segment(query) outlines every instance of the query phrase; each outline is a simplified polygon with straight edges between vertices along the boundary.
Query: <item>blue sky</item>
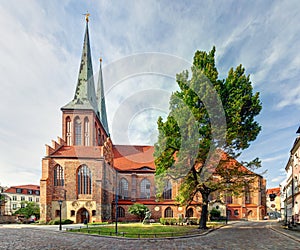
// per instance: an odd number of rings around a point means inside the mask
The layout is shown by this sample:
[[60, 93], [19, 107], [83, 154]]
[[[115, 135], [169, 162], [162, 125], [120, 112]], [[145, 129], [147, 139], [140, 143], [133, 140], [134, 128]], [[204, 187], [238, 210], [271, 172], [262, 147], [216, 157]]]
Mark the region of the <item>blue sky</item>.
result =
[[[61, 135], [61, 113], [60, 108], [73, 98], [79, 67], [85, 23], [83, 13], [89, 11], [91, 15], [89, 24], [94, 70], [96, 74], [99, 67], [99, 57], [103, 57], [103, 69], [106, 91], [106, 101], [110, 131], [115, 144], [149, 144], [155, 142], [157, 115], [166, 115], [168, 107], [168, 97], [177, 87], [171, 72], [175, 73], [188, 68], [179, 68], [189, 65], [196, 50], [210, 50], [214, 44], [217, 50], [216, 59], [220, 77], [224, 78], [231, 67], [243, 64], [254, 85], [254, 90], [260, 92], [263, 105], [263, 110], [257, 119], [262, 126], [262, 131], [255, 142], [242, 155], [241, 160], [250, 160], [258, 156], [262, 161], [262, 170], [269, 170], [265, 176], [269, 187], [277, 186], [285, 177], [284, 169], [299, 126], [300, 92], [300, 70], [300, 6], [298, 1], [164, 1], [100, 1], [84, 0], [55, 1], [12, 0], [0, 2], [0, 64], [1, 83], [0, 100], [1, 119], [0, 126], [0, 185], [38, 184], [41, 176], [41, 160], [45, 153], [45, 144], [51, 144], [51, 140]], [[137, 55], [144, 54], [148, 57], [155, 54], [151, 67], [156, 69], [154, 74], [137, 74], [139, 71], [129, 73], [117, 82], [112, 82], [109, 77], [119, 73], [120, 67], [114, 72], [116, 66], [123, 65], [122, 71], [128, 69], [128, 60], [135, 60]], [[171, 68], [172, 58], [178, 63], [178, 67]], [[170, 58], [169, 63], [162, 61], [166, 57]]]

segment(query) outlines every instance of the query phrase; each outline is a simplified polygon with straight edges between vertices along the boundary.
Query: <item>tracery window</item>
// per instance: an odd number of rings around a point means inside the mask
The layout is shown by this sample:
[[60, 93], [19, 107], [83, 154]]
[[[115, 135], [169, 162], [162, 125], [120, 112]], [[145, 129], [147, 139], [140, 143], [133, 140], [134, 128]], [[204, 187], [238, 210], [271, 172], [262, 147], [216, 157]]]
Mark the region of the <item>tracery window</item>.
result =
[[125, 209], [122, 207], [118, 207], [117, 210], [117, 216], [120, 218], [125, 217]]
[[92, 176], [90, 169], [85, 165], [83, 165], [78, 169], [77, 178], [77, 186], [78, 194], [91, 194], [91, 190]]
[[170, 180], [168, 180], [164, 189], [163, 194], [163, 199], [172, 199], [172, 185]]
[[54, 186], [64, 186], [64, 174], [62, 166], [58, 165], [56, 167], [55, 165], [54, 172]]
[[69, 116], [66, 119], [66, 142], [69, 147], [72, 143], [72, 135], [71, 120]]
[[164, 215], [164, 217], [173, 217], [173, 211], [171, 207], [167, 207], [165, 210]]
[[119, 183], [119, 198], [122, 199], [128, 199], [128, 182], [125, 178], [121, 178], [120, 182]]
[[193, 208], [189, 208], [186, 212], [186, 217], [193, 217]]
[[74, 122], [75, 132], [75, 145], [82, 145], [81, 136], [81, 122], [79, 117], [76, 117]]
[[87, 117], [84, 119], [84, 145], [86, 146], [90, 146], [89, 139], [90, 136], [89, 133], [90, 135], [89, 130], [89, 121]]
[[245, 203], [247, 204], [251, 203], [251, 194], [249, 186], [246, 186], [245, 189]]
[[143, 179], [141, 182], [140, 188], [141, 192], [140, 194], [140, 198], [146, 199], [150, 199], [150, 189], [151, 185], [149, 180], [147, 179]]

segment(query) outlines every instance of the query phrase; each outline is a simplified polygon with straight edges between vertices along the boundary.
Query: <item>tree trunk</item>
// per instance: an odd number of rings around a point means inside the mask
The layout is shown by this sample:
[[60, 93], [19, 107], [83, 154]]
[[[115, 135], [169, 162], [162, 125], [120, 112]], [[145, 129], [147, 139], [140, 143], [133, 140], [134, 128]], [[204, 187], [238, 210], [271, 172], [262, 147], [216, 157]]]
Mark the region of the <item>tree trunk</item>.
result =
[[199, 229], [206, 229], [208, 228], [206, 224], [207, 223], [208, 213], [208, 201], [209, 203], [208, 198], [209, 194], [205, 193], [201, 193], [202, 197], [202, 208], [200, 221], [199, 225]]

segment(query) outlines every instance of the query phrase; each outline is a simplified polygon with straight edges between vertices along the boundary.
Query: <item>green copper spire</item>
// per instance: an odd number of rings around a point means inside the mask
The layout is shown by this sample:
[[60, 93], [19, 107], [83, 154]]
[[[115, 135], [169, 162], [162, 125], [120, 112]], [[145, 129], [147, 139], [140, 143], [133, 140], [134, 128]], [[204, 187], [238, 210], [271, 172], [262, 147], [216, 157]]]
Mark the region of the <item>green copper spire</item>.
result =
[[93, 109], [97, 114], [97, 101], [96, 97], [94, 81], [93, 76], [93, 70], [91, 56], [91, 52], [89, 38], [88, 21], [88, 13], [86, 16], [86, 25], [85, 34], [82, 53], [80, 66], [77, 84], [74, 97], [72, 101], [63, 107], [61, 109]]
[[107, 118], [106, 108], [105, 101], [104, 89], [102, 73], [102, 60], [100, 57], [100, 65], [98, 81], [97, 88], [97, 98], [98, 104], [99, 118], [102, 124], [108, 135], [109, 135], [109, 131], [108, 127]]

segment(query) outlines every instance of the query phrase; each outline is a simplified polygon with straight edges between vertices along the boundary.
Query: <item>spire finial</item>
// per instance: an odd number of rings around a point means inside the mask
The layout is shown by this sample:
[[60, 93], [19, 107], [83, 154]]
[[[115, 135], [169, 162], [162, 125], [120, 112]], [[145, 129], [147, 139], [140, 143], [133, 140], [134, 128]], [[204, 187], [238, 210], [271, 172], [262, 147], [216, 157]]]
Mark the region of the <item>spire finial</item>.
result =
[[89, 18], [90, 14], [88, 12], [88, 10], [86, 14], [82, 14], [85, 15], [86, 22], [89, 22]]
[[100, 64], [102, 61], [102, 57], [99, 58]]

